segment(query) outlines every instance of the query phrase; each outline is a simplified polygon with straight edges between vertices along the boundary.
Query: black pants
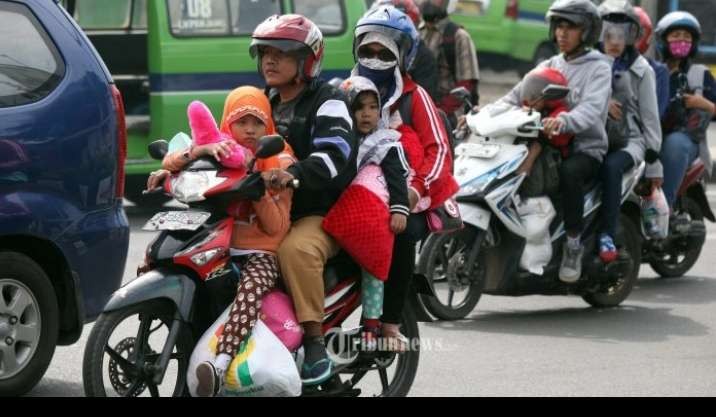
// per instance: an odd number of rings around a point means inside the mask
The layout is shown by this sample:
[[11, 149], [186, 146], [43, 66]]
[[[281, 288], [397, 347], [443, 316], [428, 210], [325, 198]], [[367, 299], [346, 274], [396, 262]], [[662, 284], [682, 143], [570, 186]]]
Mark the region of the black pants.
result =
[[560, 185], [562, 201], [563, 214], [565, 225], [565, 230], [570, 234], [581, 234], [583, 227], [583, 215], [585, 186], [596, 178], [599, 172], [600, 164], [598, 160], [585, 154], [577, 153], [570, 156], [563, 160], [560, 166]]
[[602, 218], [602, 227], [601, 231], [614, 238], [616, 234], [622, 193], [622, 184], [623, 174], [635, 165], [631, 156], [623, 150], [619, 150], [608, 154], [601, 168], [601, 178], [603, 187], [601, 216]]
[[382, 321], [386, 323], [399, 324], [414, 272], [416, 255], [415, 248], [416, 243], [426, 238], [429, 233], [426, 218], [424, 213], [412, 214], [408, 217], [406, 230], [395, 237], [392, 261], [388, 279], [385, 283], [385, 291]]

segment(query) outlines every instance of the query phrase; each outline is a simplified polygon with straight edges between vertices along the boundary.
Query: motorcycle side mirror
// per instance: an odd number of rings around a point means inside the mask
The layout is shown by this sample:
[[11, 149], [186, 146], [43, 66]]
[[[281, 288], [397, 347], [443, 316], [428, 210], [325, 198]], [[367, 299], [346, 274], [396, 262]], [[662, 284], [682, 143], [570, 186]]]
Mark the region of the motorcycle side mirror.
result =
[[568, 95], [570, 91], [569, 87], [554, 84], [550, 84], [545, 87], [542, 92], [542, 96], [543, 100], [548, 101], [563, 99]]
[[255, 154], [256, 158], [267, 158], [278, 154], [283, 151], [285, 147], [285, 143], [283, 138], [279, 135], [268, 135], [262, 137], [258, 140], [258, 144], [257, 149]]
[[338, 88], [343, 83], [344, 79], [337, 77], [335, 77], [328, 81], [328, 84], [334, 87]]
[[168, 142], [165, 140], [158, 140], [153, 142], [148, 145], [148, 152], [152, 159], [161, 161], [165, 156], [168, 152], [169, 146]]
[[463, 87], [458, 87], [450, 91], [450, 95], [460, 100], [461, 101], [470, 100], [471, 96], [470, 92], [467, 88]]

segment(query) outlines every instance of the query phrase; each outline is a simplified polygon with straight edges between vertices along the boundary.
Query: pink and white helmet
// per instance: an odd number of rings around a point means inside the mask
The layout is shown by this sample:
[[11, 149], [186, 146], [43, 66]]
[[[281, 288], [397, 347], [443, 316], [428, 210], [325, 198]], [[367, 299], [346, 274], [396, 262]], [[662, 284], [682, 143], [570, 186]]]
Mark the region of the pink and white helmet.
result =
[[323, 36], [318, 26], [304, 16], [293, 14], [273, 15], [257, 26], [252, 35], [252, 41], [250, 47], [250, 53], [253, 59], [258, 55], [260, 46], [264, 45], [273, 47], [285, 52], [297, 53], [302, 63], [300, 70], [305, 80], [310, 80], [317, 77], [321, 71], [324, 48]]

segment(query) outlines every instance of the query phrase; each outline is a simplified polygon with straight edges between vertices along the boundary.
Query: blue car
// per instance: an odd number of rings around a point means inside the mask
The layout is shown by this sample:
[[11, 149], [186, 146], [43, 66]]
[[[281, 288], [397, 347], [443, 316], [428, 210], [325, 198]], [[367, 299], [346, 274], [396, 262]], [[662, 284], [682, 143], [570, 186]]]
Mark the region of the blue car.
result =
[[19, 395], [31, 389], [45, 373], [57, 345], [70, 345], [79, 339], [84, 324], [96, 318], [111, 295], [121, 284], [129, 245], [129, 224], [122, 207], [126, 135], [122, 98], [99, 55], [74, 21], [55, 0], [0, 0], [0, 395]]

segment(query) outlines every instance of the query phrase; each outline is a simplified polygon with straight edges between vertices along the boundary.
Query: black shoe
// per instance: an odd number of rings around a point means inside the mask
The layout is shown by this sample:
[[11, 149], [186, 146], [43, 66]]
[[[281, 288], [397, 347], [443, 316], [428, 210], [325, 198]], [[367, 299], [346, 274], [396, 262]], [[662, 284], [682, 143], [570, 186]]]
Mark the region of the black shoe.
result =
[[218, 373], [216, 367], [210, 362], [206, 361], [199, 364], [196, 370], [196, 376], [198, 381], [197, 394], [200, 397], [213, 397], [217, 396], [223, 385], [223, 376]]
[[304, 349], [306, 354], [301, 372], [301, 378], [304, 385], [310, 386], [322, 384], [329, 379], [333, 370], [333, 364], [328, 356], [323, 338], [304, 339]]

